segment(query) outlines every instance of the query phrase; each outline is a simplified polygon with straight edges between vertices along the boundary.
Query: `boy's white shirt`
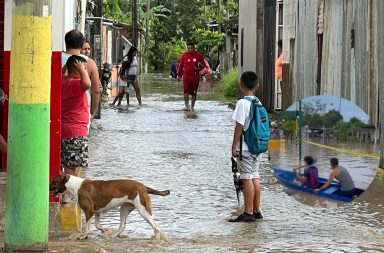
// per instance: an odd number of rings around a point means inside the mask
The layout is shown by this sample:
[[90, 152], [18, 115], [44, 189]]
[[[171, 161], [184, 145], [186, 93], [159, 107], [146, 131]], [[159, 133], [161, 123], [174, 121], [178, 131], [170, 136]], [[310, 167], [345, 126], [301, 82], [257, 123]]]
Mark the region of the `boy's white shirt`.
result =
[[[249, 126], [249, 112], [250, 110], [251, 102], [244, 98], [237, 101], [236, 107], [231, 119], [237, 122], [242, 125], [243, 125], [243, 131], [247, 130]], [[248, 148], [248, 147], [243, 138], [242, 147], [243, 154], [248, 153], [249, 155]], [[237, 148], [237, 150], [240, 150], [239, 145], [238, 143]], [[246, 96], [249, 97], [254, 98], [254, 96]], [[243, 152], [246, 151], [245, 153]]]

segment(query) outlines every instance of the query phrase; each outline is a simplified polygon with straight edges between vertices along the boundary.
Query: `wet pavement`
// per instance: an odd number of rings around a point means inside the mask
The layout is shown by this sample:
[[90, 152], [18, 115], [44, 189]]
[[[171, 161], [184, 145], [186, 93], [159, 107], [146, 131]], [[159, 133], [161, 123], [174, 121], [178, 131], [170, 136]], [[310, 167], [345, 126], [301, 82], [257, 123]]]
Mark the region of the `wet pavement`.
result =
[[[120, 238], [109, 238], [104, 236], [92, 225], [92, 232], [86, 241], [78, 241], [70, 233], [52, 234], [49, 245], [49, 252], [383, 252], [384, 238], [384, 182], [378, 178], [367, 193], [357, 201], [337, 208], [326, 208], [312, 207], [299, 203], [284, 192], [274, 179], [266, 155], [261, 159], [261, 177], [262, 189], [261, 206], [264, 220], [252, 223], [227, 223], [229, 218], [240, 213], [233, 184], [231, 172], [230, 150], [233, 132], [233, 123], [230, 119], [232, 112], [228, 107], [228, 102], [216, 95], [214, 86], [202, 85], [204, 91], [199, 94], [195, 113], [181, 111], [183, 104], [181, 86], [166, 78], [142, 82], [143, 106], [138, 109], [136, 100], [131, 93], [131, 106], [127, 111], [124, 107], [117, 109], [105, 104], [102, 109], [102, 118], [96, 122], [98, 129], [92, 131], [90, 139], [90, 165], [83, 175], [88, 179], [101, 179], [131, 178], [139, 181], [152, 188], [162, 190], [169, 189], [172, 193], [167, 197], [152, 196], [153, 217], [170, 241], [164, 242], [149, 240], [154, 232], [135, 210], [127, 217], [127, 227]], [[119, 222], [119, 212], [115, 210], [102, 216], [102, 225], [117, 229]]]

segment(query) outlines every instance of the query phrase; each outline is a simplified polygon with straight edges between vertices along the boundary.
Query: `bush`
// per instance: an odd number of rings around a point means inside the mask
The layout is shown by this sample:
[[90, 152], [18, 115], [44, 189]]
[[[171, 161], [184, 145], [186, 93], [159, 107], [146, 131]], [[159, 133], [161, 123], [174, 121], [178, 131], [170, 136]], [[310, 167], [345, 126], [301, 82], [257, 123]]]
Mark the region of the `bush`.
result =
[[154, 68], [156, 70], [169, 70], [171, 62], [175, 59], [179, 59], [183, 53], [187, 50], [186, 47], [185, 42], [180, 40], [177, 40], [173, 38], [171, 41], [162, 41], [158, 42], [151, 47], [149, 54], [150, 59], [150, 63]]
[[221, 79], [220, 84], [220, 90], [222, 94], [226, 97], [237, 97], [238, 89], [238, 83], [239, 85], [238, 76], [238, 72], [237, 68], [235, 68], [233, 69], [228, 71], [224, 73]]

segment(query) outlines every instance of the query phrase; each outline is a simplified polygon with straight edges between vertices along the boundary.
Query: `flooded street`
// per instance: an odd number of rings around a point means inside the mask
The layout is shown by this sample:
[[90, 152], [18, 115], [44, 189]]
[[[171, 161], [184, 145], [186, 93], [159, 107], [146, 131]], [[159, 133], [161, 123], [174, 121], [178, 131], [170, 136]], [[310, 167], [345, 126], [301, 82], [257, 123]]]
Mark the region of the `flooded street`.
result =
[[[161, 242], [149, 240], [153, 233], [151, 228], [135, 210], [127, 217], [127, 227], [120, 238], [106, 238], [91, 224], [92, 232], [87, 240], [79, 241], [70, 236], [56, 237], [50, 239], [49, 252], [332, 252], [383, 252], [384, 238], [384, 182], [379, 180], [375, 181], [375, 186], [356, 202], [329, 209], [311, 207], [297, 202], [283, 191], [274, 178], [266, 154], [261, 163], [261, 172], [262, 194], [261, 206], [264, 219], [258, 222], [233, 224], [226, 221], [231, 217], [240, 213], [243, 209], [238, 207], [231, 171], [230, 150], [234, 125], [230, 118], [233, 111], [227, 107], [228, 101], [221, 100], [212, 92], [216, 88], [206, 85], [202, 86], [204, 92], [199, 92], [196, 107], [196, 114], [183, 112], [182, 87], [169, 79], [142, 82], [143, 106], [139, 109], [134, 94], [131, 94], [131, 106], [128, 110], [113, 108], [106, 104], [102, 107], [102, 118], [96, 121], [99, 130], [93, 130], [90, 139], [90, 166], [84, 173], [84, 177], [92, 179], [106, 179], [129, 178], [137, 180], [154, 189], [172, 191], [168, 197], [152, 196], [152, 209], [154, 218], [162, 230], [168, 236], [169, 242]], [[377, 167], [377, 160], [373, 159], [360, 160], [358, 156], [351, 164], [358, 164], [367, 168], [359, 175], [360, 181], [358, 185], [366, 188]], [[117, 209], [102, 216], [102, 225], [114, 228], [118, 228], [120, 216]], [[293, 153], [282, 153], [282, 164], [288, 166], [295, 165], [296, 160], [291, 161], [287, 158]], [[328, 167], [322, 166], [321, 176], [328, 177]], [[310, 152], [318, 152], [307, 146], [303, 146]], [[339, 157], [344, 162], [348, 157]], [[126, 103], [125, 98], [122, 103], [123, 109]]]

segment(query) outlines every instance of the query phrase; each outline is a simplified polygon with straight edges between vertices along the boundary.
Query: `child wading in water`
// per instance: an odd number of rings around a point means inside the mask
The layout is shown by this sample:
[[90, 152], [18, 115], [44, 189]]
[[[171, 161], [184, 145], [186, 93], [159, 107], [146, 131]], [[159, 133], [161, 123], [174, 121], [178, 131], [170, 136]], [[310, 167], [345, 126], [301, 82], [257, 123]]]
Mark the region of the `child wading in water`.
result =
[[[239, 156], [239, 142], [242, 141], [242, 154], [241, 159], [237, 159], [238, 168], [240, 173], [240, 178], [242, 181], [244, 188], [244, 202], [245, 208], [244, 212], [234, 219], [230, 219], [229, 222], [247, 222], [254, 221], [257, 219], [262, 219], [263, 217], [260, 211], [260, 198], [259, 165], [259, 156], [251, 154], [248, 149], [248, 147], [243, 138], [241, 138], [242, 132], [248, 129], [250, 123], [249, 117], [249, 113], [251, 105], [251, 102], [243, 98], [238, 101], [234, 112], [232, 118], [236, 123], [234, 132], [234, 136], [232, 144], [232, 156], [237, 157]], [[250, 97], [254, 98], [254, 94], [259, 86], [256, 73], [250, 71], [246, 71], [241, 75], [240, 84], [240, 89], [244, 95], [244, 97]]]

